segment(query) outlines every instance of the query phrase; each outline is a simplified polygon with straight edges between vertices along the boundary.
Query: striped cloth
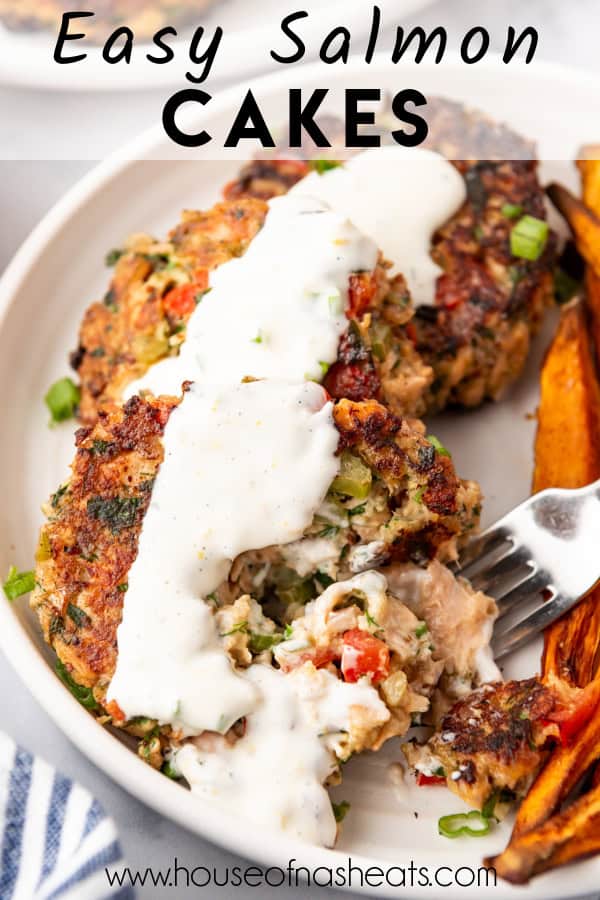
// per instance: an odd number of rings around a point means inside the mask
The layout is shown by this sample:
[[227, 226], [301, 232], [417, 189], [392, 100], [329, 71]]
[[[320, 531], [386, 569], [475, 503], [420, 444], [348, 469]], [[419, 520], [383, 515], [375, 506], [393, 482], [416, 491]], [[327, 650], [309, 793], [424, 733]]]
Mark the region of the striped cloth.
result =
[[122, 855], [114, 824], [105, 814], [100, 805], [88, 792], [58, 773], [44, 761], [17, 747], [11, 739], [0, 733], [0, 900], [102, 900], [109, 898], [130, 899], [134, 895], [130, 888], [110, 888], [105, 869], [111, 872], [122, 867]]

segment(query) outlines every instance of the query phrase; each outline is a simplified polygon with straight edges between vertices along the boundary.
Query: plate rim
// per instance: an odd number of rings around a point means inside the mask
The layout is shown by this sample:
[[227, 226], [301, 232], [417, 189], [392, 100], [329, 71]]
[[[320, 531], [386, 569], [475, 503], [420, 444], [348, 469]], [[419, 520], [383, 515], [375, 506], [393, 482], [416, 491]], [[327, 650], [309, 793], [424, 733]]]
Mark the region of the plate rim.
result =
[[[333, 868], [346, 862], [351, 852], [304, 845], [294, 839], [270, 832], [254, 837], [243, 822], [232, 828], [232, 818], [214, 808], [204, 812], [193, 796], [148, 767], [106, 729], [96, 723], [67, 691], [57, 678], [48, 676], [52, 670], [10, 603], [0, 603], [0, 649], [28, 690], [78, 749], [122, 788], [173, 821], [204, 838], [246, 858], [268, 866], [280, 866], [284, 860], [294, 859], [311, 870], [323, 865]], [[5, 316], [22, 285], [41, 255], [73, 214], [90, 202], [105, 184], [145, 157], [165, 137], [160, 126], [154, 126], [114, 153], [87, 173], [48, 211], [21, 246], [0, 279], [0, 340]], [[547, 63], [536, 66], [538, 76], [550, 81], [558, 77], [576, 84], [599, 85], [600, 79], [561, 65]], [[415, 890], [389, 887], [362, 889], [379, 896], [436, 897], [435, 888]], [[282, 77], [278, 71], [254, 80], [250, 85], [257, 90], [281, 85]], [[352, 860], [355, 865], [389, 867], [390, 860], [353, 853]], [[225, 91], [215, 100], [213, 110], [216, 115], [237, 97], [235, 87]], [[308, 81], [322, 67], [315, 63], [296, 68], [293, 77], [297, 78], [300, 70]], [[493, 893], [499, 899], [517, 894], [517, 889], [500, 882]], [[552, 874], [541, 878], [547, 899], [565, 896], [551, 890]], [[454, 885], [444, 889], [444, 896], [460, 898], [470, 889]], [[343, 74], [350, 76], [357, 70], [349, 64]], [[491, 69], [498, 61], [490, 56], [489, 63], [481, 65]], [[452, 854], [449, 850], [437, 859], [442, 863]], [[376, 57], [370, 69], [375, 71], [382, 57]], [[412, 859], [418, 859], [417, 850], [410, 852]]]

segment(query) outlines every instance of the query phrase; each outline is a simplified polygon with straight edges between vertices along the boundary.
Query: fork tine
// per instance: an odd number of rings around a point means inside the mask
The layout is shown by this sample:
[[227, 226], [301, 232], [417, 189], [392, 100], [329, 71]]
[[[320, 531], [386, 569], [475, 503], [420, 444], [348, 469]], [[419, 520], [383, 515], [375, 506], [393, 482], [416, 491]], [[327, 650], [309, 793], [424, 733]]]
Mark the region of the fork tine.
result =
[[499, 619], [507, 614], [518, 604], [524, 603], [536, 597], [541, 601], [541, 592], [547, 588], [550, 580], [547, 572], [542, 569], [535, 569], [527, 574], [523, 580], [513, 586], [507, 593], [497, 596], [496, 600], [499, 610]]
[[500, 619], [496, 626], [491, 644], [495, 658], [498, 659], [519, 648], [571, 608], [578, 601], [559, 595], [555, 595], [536, 607], [515, 624], [509, 624], [506, 628], [502, 628], [503, 619]]
[[473, 566], [468, 567], [465, 577], [469, 578], [472, 587], [494, 597], [499, 597], [504, 595], [519, 582], [528, 577], [531, 573], [532, 564], [529, 550], [524, 547], [516, 547], [511, 549], [491, 565], [486, 566], [475, 572], [472, 571]]
[[485, 564], [486, 559], [499, 551], [506, 545], [506, 553], [512, 549], [512, 539], [510, 533], [504, 526], [499, 524], [489, 529], [480, 535], [471, 539], [461, 551], [458, 562], [455, 566], [456, 571], [465, 577], [470, 577], [466, 573]]

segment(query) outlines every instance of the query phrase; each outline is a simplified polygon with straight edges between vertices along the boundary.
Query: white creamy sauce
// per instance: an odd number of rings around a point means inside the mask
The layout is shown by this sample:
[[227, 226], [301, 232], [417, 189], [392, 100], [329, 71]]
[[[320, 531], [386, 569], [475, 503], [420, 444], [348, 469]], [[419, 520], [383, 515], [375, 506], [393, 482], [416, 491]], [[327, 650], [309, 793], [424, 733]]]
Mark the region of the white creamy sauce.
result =
[[391, 715], [367, 679], [349, 685], [324, 669], [317, 670], [309, 663], [285, 675], [280, 671], [259, 664], [246, 669], [245, 678], [255, 688], [260, 699], [256, 709], [247, 719], [247, 732], [235, 745], [218, 753], [203, 752], [191, 744], [186, 745], [175, 755], [175, 765], [202, 799], [256, 825], [279, 830], [306, 842], [333, 846], [337, 828], [330, 801], [323, 783], [334, 769], [331, 748], [340, 732], [349, 730], [351, 709], [365, 707], [383, 723]]
[[233, 672], [220, 642], [206, 598], [227, 577], [232, 561], [242, 552], [297, 540], [311, 522], [340, 466], [335, 454], [339, 437], [332, 418], [332, 403], [326, 402], [323, 389], [312, 381], [296, 385], [264, 381], [221, 387], [194, 385], [171, 415], [164, 434], [165, 458], [158, 474], [140, 537], [138, 555], [129, 573], [122, 623], [118, 631], [118, 663], [107, 698], [116, 700], [127, 717], [145, 715], [181, 729], [186, 734], [197, 734], [206, 729], [224, 732], [239, 718], [253, 709], [256, 701], [253, 685]]
[[335, 361], [340, 336], [349, 325], [345, 315], [348, 298], [349, 276], [356, 271], [374, 269], [378, 253], [376, 243], [361, 233], [343, 214], [331, 210], [320, 200], [302, 194], [272, 199], [264, 225], [243, 256], [230, 261], [211, 272], [211, 289], [202, 299], [189, 320], [186, 337], [179, 356], [160, 361], [142, 378], [128, 387], [127, 397], [144, 388], [156, 394], [179, 394], [184, 380], [220, 383], [238, 383], [244, 376], [267, 377], [297, 381], [309, 378], [321, 380], [325, 366]]
[[415, 306], [434, 304], [436, 281], [442, 271], [431, 259], [431, 239], [436, 230], [455, 214], [467, 199], [464, 180], [454, 166], [441, 155], [425, 149], [403, 149], [395, 146], [371, 149], [356, 155], [344, 165], [322, 174], [312, 173], [295, 186], [291, 193], [310, 195], [318, 198], [345, 215], [363, 232], [373, 239], [384, 255], [406, 278]]

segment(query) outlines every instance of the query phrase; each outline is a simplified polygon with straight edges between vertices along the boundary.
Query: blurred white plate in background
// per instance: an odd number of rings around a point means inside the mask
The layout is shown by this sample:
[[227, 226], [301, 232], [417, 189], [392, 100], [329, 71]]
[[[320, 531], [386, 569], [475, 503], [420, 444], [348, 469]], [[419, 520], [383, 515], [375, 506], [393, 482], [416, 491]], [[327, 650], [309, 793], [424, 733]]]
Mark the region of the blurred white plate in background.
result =
[[[212, 81], [235, 81], [242, 77], [272, 68], [276, 65], [269, 55], [270, 48], [285, 54], [293, 52], [293, 44], [281, 33], [280, 24], [283, 16], [301, 9], [309, 12], [308, 18], [296, 22], [292, 27], [305, 41], [307, 48], [306, 58], [316, 55], [323, 39], [332, 28], [342, 25], [349, 29], [353, 37], [352, 53], [360, 49], [360, 42], [370, 31], [374, 4], [363, 0], [309, 0], [296, 4], [279, 0], [217, 0], [210, 8], [198, 15], [197, 24], [205, 27], [205, 38], [200, 50], [204, 49], [216, 26], [224, 27], [224, 36], [210, 77]], [[101, 57], [101, 47], [94, 46], [87, 40], [67, 42], [65, 56], [86, 52], [89, 58], [73, 64], [57, 65], [53, 58], [58, 31], [21, 32], [8, 29], [0, 24], [0, 83], [44, 89], [63, 90], [117, 90], [150, 89], [165, 86], [193, 87], [184, 74], [190, 69], [189, 38], [194, 29], [180, 27], [177, 39], [169, 37], [168, 42], [175, 52], [175, 59], [167, 65], [149, 64], [145, 54], [152, 49], [149, 43], [135, 44], [131, 64], [107, 64]], [[396, 25], [405, 17], [430, 4], [433, 0], [377, 0], [382, 13], [381, 32]], [[72, 21], [70, 33], [85, 32], [85, 19]], [[201, 67], [191, 65], [192, 72], [198, 72]]]

